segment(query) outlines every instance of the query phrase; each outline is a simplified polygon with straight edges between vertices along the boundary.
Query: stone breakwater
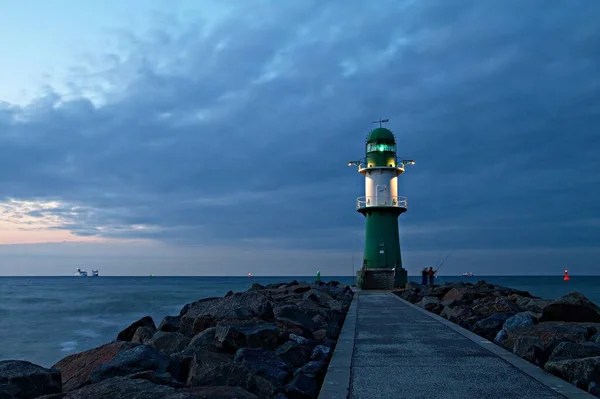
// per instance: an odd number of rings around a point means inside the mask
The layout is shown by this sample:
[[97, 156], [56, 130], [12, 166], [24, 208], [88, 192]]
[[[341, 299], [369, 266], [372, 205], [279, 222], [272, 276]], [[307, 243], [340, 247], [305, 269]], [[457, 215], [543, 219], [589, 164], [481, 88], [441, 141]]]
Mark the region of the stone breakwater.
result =
[[409, 282], [404, 290], [394, 291], [400, 297], [416, 305], [441, 316], [499, 345], [526, 360], [600, 398], [600, 308], [578, 292], [573, 292], [552, 300], [535, 297], [527, 292], [479, 281], [475, 284], [459, 282], [430, 287]]
[[111, 399], [125, 397], [130, 399], [257, 398], [314, 398], [318, 395], [327, 367], [353, 296], [352, 289], [335, 282], [308, 284], [294, 281], [286, 284], [254, 285], [245, 293], [228, 292], [223, 298], [207, 298], [185, 305], [179, 315], [165, 317], [158, 325], [149, 317], [142, 318], [120, 332], [114, 341], [93, 349], [67, 356], [49, 369], [24, 361], [10, 360], [0, 362], [0, 399], [16, 398], [73, 399]]

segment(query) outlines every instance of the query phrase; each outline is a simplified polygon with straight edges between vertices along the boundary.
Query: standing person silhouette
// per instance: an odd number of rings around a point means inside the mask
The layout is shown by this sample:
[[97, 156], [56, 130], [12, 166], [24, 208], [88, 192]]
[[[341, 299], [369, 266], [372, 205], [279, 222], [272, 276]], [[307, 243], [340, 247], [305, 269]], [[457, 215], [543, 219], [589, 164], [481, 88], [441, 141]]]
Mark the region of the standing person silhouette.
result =
[[427, 284], [428, 276], [428, 272], [427, 267], [424, 267], [422, 271], [422, 282], [421, 284], [426, 286]]
[[432, 267], [430, 267], [428, 271], [429, 283], [429, 285], [433, 286], [434, 285], [434, 281], [435, 273]]

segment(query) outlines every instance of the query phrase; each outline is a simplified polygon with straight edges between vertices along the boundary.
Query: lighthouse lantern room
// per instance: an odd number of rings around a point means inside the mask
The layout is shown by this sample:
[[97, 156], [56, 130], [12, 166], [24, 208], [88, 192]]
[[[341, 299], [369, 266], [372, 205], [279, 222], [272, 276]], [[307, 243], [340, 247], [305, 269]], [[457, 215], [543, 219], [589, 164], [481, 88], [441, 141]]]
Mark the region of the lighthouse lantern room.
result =
[[357, 167], [359, 173], [365, 177], [365, 196], [358, 197], [356, 203], [356, 210], [365, 217], [365, 243], [362, 269], [357, 273], [359, 287], [366, 289], [390, 289], [396, 287], [403, 287], [407, 281], [407, 272], [402, 266], [399, 237], [398, 222], [398, 216], [407, 211], [407, 198], [398, 195], [398, 177], [405, 172], [406, 166], [414, 164], [414, 160], [406, 160], [397, 157], [396, 139], [392, 131], [382, 126], [389, 119], [381, 119], [375, 122], [380, 125], [368, 134], [366, 142], [366, 156], [360, 160], [348, 162]]

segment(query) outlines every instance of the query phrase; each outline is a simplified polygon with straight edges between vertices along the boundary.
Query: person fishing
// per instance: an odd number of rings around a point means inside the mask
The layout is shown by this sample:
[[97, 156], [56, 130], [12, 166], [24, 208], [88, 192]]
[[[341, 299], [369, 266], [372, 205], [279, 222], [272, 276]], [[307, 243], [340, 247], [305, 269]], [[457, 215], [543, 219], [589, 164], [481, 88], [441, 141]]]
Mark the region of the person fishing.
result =
[[426, 286], [427, 285], [428, 277], [428, 272], [427, 267], [424, 267], [422, 271], [422, 282], [421, 284]]
[[428, 272], [429, 281], [429, 285], [433, 286], [434, 284], [435, 272], [431, 266], [427, 272]]

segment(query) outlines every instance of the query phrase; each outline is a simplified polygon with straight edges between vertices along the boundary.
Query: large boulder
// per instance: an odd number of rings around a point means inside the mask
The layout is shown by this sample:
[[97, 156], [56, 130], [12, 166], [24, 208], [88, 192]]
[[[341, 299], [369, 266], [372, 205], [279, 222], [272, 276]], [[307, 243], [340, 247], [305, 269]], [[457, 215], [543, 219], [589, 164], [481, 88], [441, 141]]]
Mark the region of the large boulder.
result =
[[62, 378], [62, 389], [66, 392], [74, 390], [83, 386], [87, 383], [92, 372], [97, 368], [103, 364], [111, 361], [121, 352], [135, 347], [139, 345], [129, 342], [119, 341], [115, 341], [90, 350], [70, 355], [64, 358], [51, 367], [60, 371]]
[[492, 299], [479, 300], [474, 303], [472, 307], [473, 312], [477, 315], [481, 317], [486, 318], [494, 314], [501, 313], [510, 315], [509, 317], [521, 311], [519, 306], [510, 301], [506, 298], [502, 297], [496, 297]]
[[544, 365], [557, 345], [563, 342], [585, 342], [596, 331], [589, 326], [571, 323], [541, 323], [514, 329], [507, 331], [507, 339], [501, 344], [506, 348], [512, 350], [513, 353], [537, 365]]
[[500, 330], [506, 321], [511, 315], [504, 313], [496, 313], [484, 319], [477, 321], [473, 327], [471, 331], [489, 340], [494, 340]]
[[258, 376], [243, 365], [238, 363], [227, 363], [208, 369], [194, 379], [194, 386], [238, 386], [249, 392], [261, 397], [271, 397], [275, 391], [275, 388], [272, 383], [262, 377]]
[[441, 300], [438, 298], [434, 296], [424, 296], [416, 305], [428, 311], [436, 313], [439, 313], [443, 308], [441, 305]]
[[174, 388], [162, 385], [157, 385], [149, 381], [141, 379], [134, 379], [122, 377], [108, 379], [96, 384], [86, 386], [75, 391], [70, 392], [62, 399], [114, 399], [118, 398], [137, 399], [192, 399], [196, 397], [190, 394], [179, 392]]
[[277, 347], [279, 332], [279, 328], [273, 323], [248, 323], [238, 322], [236, 323], [222, 323], [217, 326], [215, 333], [215, 346], [224, 350], [233, 351], [238, 349], [247, 347], [252, 348], [258, 348], [273, 349]]
[[511, 330], [532, 325], [535, 323], [533, 315], [529, 312], [520, 312], [508, 318], [504, 323], [501, 330], [497, 334], [494, 339], [494, 342], [500, 345], [503, 345], [507, 338], [507, 332]]
[[201, 350], [212, 350], [215, 346], [215, 336], [217, 328], [215, 327], [211, 327], [196, 335], [192, 338], [188, 345], [188, 348], [192, 348], [194, 351]]
[[317, 331], [322, 325], [313, 320], [314, 316], [320, 315], [318, 311], [305, 308], [294, 305], [285, 305], [274, 308], [274, 313], [275, 319], [282, 322], [289, 323], [310, 331]]
[[590, 357], [575, 359], [547, 362], [544, 366], [545, 370], [557, 376], [582, 389], [587, 390], [591, 382], [600, 381], [600, 356], [596, 357]]
[[476, 319], [475, 314], [471, 306], [445, 306], [441, 312], [440, 315], [445, 318], [454, 323], [459, 325], [464, 328], [471, 329]]
[[577, 343], [567, 342], [560, 342], [552, 352], [548, 361], [558, 361], [590, 357], [596, 357], [600, 356], [600, 345], [593, 342], [581, 342]]
[[519, 295], [519, 299], [515, 302], [519, 307], [525, 310], [530, 311], [534, 313], [541, 313], [546, 306], [553, 301], [550, 300], [538, 298], [520, 297]]
[[181, 390], [181, 392], [192, 394], [195, 398], [200, 399], [259, 399], [256, 395], [250, 393], [240, 387], [226, 386], [205, 386], [201, 387], [194, 387]]
[[259, 318], [265, 320], [273, 318], [273, 308], [272, 303], [264, 293], [260, 292], [245, 292], [243, 293], [237, 293], [231, 296], [222, 298], [213, 298], [202, 300], [190, 305], [181, 318], [181, 327], [179, 332], [183, 334], [191, 337], [207, 328], [216, 326], [221, 321], [231, 319], [242, 319]]
[[560, 297], [543, 308], [542, 315], [539, 321], [554, 321], [577, 322], [587, 322], [600, 323], [600, 307], [589, 300], [579, 292], [572, 292]]
[[108, 362], [101, 365], [90, 374], [90, 382], [93, 384], [115, 377], [127, 376], [133, 374], [144, 371], [152, 371], [158, 374], [162, 374], [168, 371], [170, 364], [170, 359], [159, 351], [147, 345], [141, 345], [119, 352], [113, 359]]
[[202, 385], [198, 382], [203, 380], [206, 374], [211, 372], [214, 368], [232, 363], [234, 358], [233, 354], [197, 351], [193, 355], [192, 360], [190, 365], [186, 383], [187, 386], [195, 386]]
[[130, 342], [144, 344], [148, 341], [156, 334], [157, 330], [150, 327], [144, 327], [142, 326], [137, 329]]
[[179, 352], [183, 350], [187, 347], [191, 340], [187, 337], [179, 333], [173, 332], [158, 331], [151, 339], [147, 340], [146, 344], [158, 350], [164, 354], [168, 356], [175, 353]]
[[309, 361], [301, 367], [294, 372], [294, 376], [297, 376], [299, 374], [303, 374], [309, 377], [314, 379], [321, 380], [325, 375], [327, 368], [327, 362], [323, 361]]
[[283, 384], [291, 369], [291, 365], [282, 360], [272, 351], [259, 348], [242, 348], [236, 352], [234, 362], [243, 364], [247, 368], [254, 373], [268, 380], [276, 386], [284, 385]]
[[422, 291], [424, 291], [423, 292], [427, 290], [427, 286], [412, 281], [408, 281], [405, 285], [405, 289], [409, 290]]
[[45, 395], [53, 394], [61, 392], [61, 376], [59, 371], [55, 369], [48, 369], [26, 361], [12, 360], [0, 361], [0, 398], [15, 398], [30, 399]]
[[293, 399], [316, 398], [318, 393], [319, 387], [317, 381], [313, 378], [299, 372], [290, 383], [285, 386], [284, 391], [288, 398]]
[[129, 326], [120, 332], [117, 337], [117, 340], [122, 341], [131, 341], [136, 331], [140, 327], [149, 327], [155, 330], [157, 329], [153, 320], [150, 316], [146, 316], [133, 323]]
[[459, 288], [452, 288], [443, 296], [442, 300], [447, 301], [454, 301], [458, 302], [460, 301], [465, 303], [469, 303], [473, 301], [482, 297], [482, 296], [477, 290], [467, 287], [461, 287]]
[[165, 317], [164, 317], [160, 324], [158, 328], [159, 331], [171, 332], [175, 332], [179, 330], [180, 326], [181, 318], [181, 316], [167, 316]]
[[311, 355], [314, 345], [305, 345], [292, 341], [288, 341], [275, 349], [275, 354], [281, 358], [281, 359], [295, 367], [299, 367], [306, 363], [310, 359]]

